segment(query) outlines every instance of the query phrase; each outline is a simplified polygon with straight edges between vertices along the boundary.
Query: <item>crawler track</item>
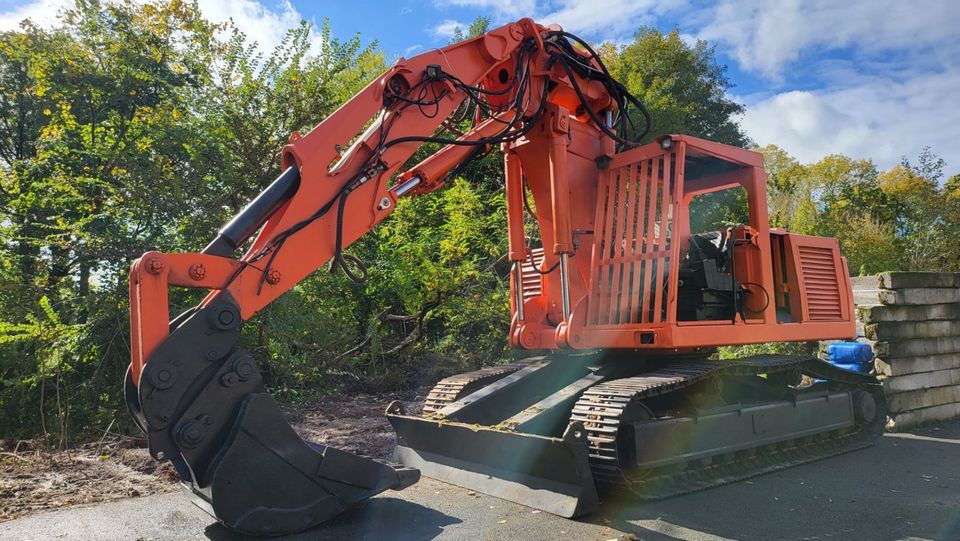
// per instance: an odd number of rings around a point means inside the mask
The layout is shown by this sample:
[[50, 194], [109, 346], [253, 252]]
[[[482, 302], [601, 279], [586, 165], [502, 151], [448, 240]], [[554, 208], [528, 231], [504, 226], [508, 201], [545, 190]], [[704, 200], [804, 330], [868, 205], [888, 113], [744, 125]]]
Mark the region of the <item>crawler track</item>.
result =
[[[644, 375], [604, 382], [585, 391], [574, 407], [570, 420], [583, 422], [590, 442], [590, 465], [595, 480], [599, 483], [627, 489], [646, 499], [660, 499], [731, 482], [857, 449], [871, 445], [882, 432], [885, 419], [885, 406], [882, 393], [874, 378], [841, 370], [814, 357], [776, 356], [771, 355], [746, 358], [734, 361], [687, 361], [668, 363]], [[639, 402], [683, 389], [712, 378], [782, 373], [788, 371], [798, 371], [806, 375], [827, 380], [843, 389], [859, 389], [872, 394], [877, 406], [876, 414], [870, 423], [859, 422], [852, 428], [791, 440], [676, 466], [631, 470], [620, 455], [617, 439], [624, 415]]]
[[517, 371], [531, 363], [535, 359], [526, 359], [515, 363], [488, 367], [479, 370], [458, 374], [444, 379], [437, 383], [425, 399], [422, 415], [426, 417], [434, 416], [447, 405], [463, 397], [477, 389]]

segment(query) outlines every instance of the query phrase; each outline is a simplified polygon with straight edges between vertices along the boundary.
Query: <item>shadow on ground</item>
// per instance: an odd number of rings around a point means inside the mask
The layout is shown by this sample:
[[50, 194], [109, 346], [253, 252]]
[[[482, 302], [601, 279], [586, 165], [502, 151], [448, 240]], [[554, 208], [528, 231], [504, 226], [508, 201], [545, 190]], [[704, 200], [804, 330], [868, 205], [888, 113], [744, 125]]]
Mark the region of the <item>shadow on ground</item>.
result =
[[954, 424], [924, 429], [915, 434], [888, 434], [872, 447], [705, 491], [651, 503], [639, 503], [628, 494], [609, 495], [599, 512], [585, 519], [599, 525], [606, 525], [650, 541], [683, 539], [701, 541], [746, 540], [823, 540], [827, 539], [914, 540], [960, 540], [960, 425]]
[[[283, 541], [362, 539], [382, 539], [385, 533], [392, 531], [396, 533], [396, 538], [413, 539], [433, 539], [443, 532], [444, 527], [460, 523], [461, 520], [416, 503], [392, 497], [380, 497], [363, 502], [320, 526], [300, 533], [282, 537]], [[214, 523], [207, 527], [204, 532], [211, 541], [262, 541], [264, 537], [239, 536], [218, 523]]]

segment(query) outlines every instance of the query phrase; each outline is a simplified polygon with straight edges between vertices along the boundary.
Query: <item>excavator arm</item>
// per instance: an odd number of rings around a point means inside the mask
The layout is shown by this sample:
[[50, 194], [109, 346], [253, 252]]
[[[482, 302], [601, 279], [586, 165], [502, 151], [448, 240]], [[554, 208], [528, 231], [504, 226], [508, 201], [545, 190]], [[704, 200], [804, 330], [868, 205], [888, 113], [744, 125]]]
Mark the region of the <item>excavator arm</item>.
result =
[[[625, 125], [627, 96], [605, 73], [595, 57], [573, 47], [564, 32], [523, 19], [473, 39], [400, 61], [303, 137], [295, 132], [282, 153], [282, 174], [220, 231], [201, 253], [146, 253], [132, 264], [130, 273], [131, 363], [126, 382], [127, 402], [138, 424], [148, 435], [150, 453], [156, 460], [170, 460], [206, 510], [229, 527], [246, 533], [275, 534], [306, 529], [339, 513], [352, 504], [389, 488], [402, 489], [419, 479], [418, 470], [390, 465], [301, 440], [285, 420], [277, 402], [265, 392], [259, 369], [250, 353], [236, 346], [241, 324], [320, 267], [329, 263], [357, 279], [364, 272], [360, 262], [343, 251], [393, 212], [399, 197], [424, 194], [437, 190], [451, 171], [486, 149], [504, 147], [511, 205], [516, 206], [520, 175], [509, 146], [554, 117], [557, 127], [573, 118], [611, 135], [602, 143], [601, 154], [612, 157], [615, 141], [628, 144], [613, 131], [614, 115]], [[169, 287], [201, 288], [210, 291], [198, 306], [170, 320], [168, 297]], [[473, 113], [473, 127], [455, 139], [436, 134], [443, 123]], [[529, 256], [523, 242], [522, 223], [510, 223], [511, 259], [518, 264]], [[441, 149], [410, 169], [399, 172], [419, 146], [428, 142], [441, 143]], [[556, 254], [571, 252], [570, 226], [560, 222], [555, 234]], [[551, 170], [560, 182], [563, 148], [546, 151]], [[568, 205], [561, 183], [553, 205]], [[245, 253], [237, 259], [233, 254], [249, 243]]]

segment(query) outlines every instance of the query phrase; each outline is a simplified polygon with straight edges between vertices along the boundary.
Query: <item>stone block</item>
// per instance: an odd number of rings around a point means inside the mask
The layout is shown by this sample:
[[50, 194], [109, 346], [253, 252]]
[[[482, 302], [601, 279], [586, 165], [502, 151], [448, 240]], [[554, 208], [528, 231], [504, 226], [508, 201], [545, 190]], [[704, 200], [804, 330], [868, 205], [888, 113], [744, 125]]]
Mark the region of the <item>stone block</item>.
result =
[[960, 353], [950, 353], [946, 354], [898, 358], [876, 358], [875, 365], [877, 373], [886, 376], [895, 376], [960, 368]]
[[945, 421], [955, 419], [960, 417], [960, 403], [954, 403], [901, 413], [893, 414], [888, 417], [887, 429], [894, 432], [898, 431], [907, 430], [928, 422]]
[[924, 408], [948, 404], [956, 402], [960, 402], [960, 385], [939, 387], [889, 394], [887, 398], [888, 411], [892, 413], [899, 413]]
[[945, 386], [960, 385], [960, 369], [950, 369], [931, 372], [925, 372], [899, 376], [895, 376], [884, 379], [882, 383], [884, 392], [887, 396], [896, 393]]
[[854, 303], [859, 306], [874, 305], [927, 305], [953, 303], [960, 302], [960, 288], [948, 287], [950, 288], [922, 288], [890, 289], [854, 290]]
[[854, 303], [856, 307], [881, 305], [880, 298], [880, 289], [854, 289], [853, 292]]
[[953, 288], [960, 287], [960, 273], [918, 272], [884, 272], [876, 276], [878, 287], [884, 289], [927, 288]]
[[865, 323], [893, 322], [902, 321], [913, 322], [931, 320], [949, 320], [953, 319], [960, 320], [960, 303], [953, 304], [939, 304], [924, 306], [911, 306], [907, 305], [895, 306], [888, 306], [878, 305], [857, 307], [857, 317]]
[[876, 356], [881, 358], [908, 357], [960, 352], [960, 336], [948, 336], [933, 338], [919, 338], [890, 341], [877, 341], [873, 345]]
[[894, 322], [871, 323], [863, 326], [863, 333], [866, 338], [877, 341], [885, 341], [918, 338], [928, 338], [960, 336], [960, 320], [932, 320], [934, 321]]
[[859, 290], [876, 290], [881, 288], [879, 277], [878, 275], [871, 275], [867, 276], [858, 276], [850, 278], [852, 288], [855, 292]]

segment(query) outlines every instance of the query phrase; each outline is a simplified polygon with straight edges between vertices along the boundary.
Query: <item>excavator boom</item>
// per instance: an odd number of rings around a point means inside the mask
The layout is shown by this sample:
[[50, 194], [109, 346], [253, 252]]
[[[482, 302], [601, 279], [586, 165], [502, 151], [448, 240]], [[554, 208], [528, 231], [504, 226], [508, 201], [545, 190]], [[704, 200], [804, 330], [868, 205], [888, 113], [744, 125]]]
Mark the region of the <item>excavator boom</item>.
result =
[[[663, 467], [842, 430], [847, 445], [871, 431], [882, 408], [871, 376], [847, 374], [815, 359], [748, 359], [735, 366], [703, 364], [715, 346], [786, 340], [844, 339], [855, 336], [850, 283], [836, 242], [768, 228], [762, 156], [756, 153], [687, 136], [666, 136], [641, 146], [651, 120], [640, 102], [610, 76], [596, 52], [576, 36], [523, 19], [474, 38], [398, 62], [304, 136], [295, 132], [282, 152], [280, 176], [222, 229], [200, 253], [145, 253], [130, 270], [131, 362], [125, 386], [128, 407], [147, 436], [152, 457], [171, 461], [202, 507], [230, 528], [247, 533], [275, 535], [309, 528], [384, 490], [405, 488], [426, 474], [567, 516], [588, 512], [600, 502], [597, 487], [639, 469], [664, 479]], [[504, 156], [511, 287], [510, 345], [546, 354], [442, 381], [420, 415], [393, 404], [386, 414], [398, 433], [398, 466], [303, 441], [285, 421], [281, 408], [266, 391], [255, 359], [237, 345], [241, 324], [326, 263], [359, 281], [365, 277], [364, 264], [344, 250], [391, 214], [400, 198], [430, 194], [473, 158], [498, 148]], [[732, 188], [746, 192], [748, 222], [718, 231], [693, 230], [690, 210], [693, 200]], [[209, 292], [197, 307], [170, 318], [169, 287], [201, 288]], [[692, 449], [649, 444], [684, 437], [694, 425], [708, 427], [712, 441]], [[423, 143], [439, 143], [440, 149], [410, 168], [407, 162]], [[790, 378], [802, 372], [826, 384], [800, 389]], [[536, 220], [540, 246], [531, 246], [526, 233], [528, 219]], [[775, 419], [776, 431], [750, 418]], [[687, 422], [705, 414], [711, 422]]]

